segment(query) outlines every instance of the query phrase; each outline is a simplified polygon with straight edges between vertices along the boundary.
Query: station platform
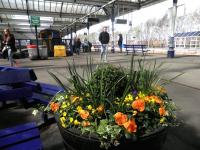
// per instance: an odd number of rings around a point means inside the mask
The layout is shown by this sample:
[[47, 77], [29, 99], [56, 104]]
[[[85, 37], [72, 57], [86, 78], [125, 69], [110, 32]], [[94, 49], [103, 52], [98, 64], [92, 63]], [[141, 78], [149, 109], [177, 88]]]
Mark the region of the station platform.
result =
[[[183, 122], [180, 126], [170, 129], [163, 150], [200, 150], [200, 108], [200, 56], [196, 55], [192, 56], [179, 55], [174, 58], [169, 58], [165, 55], [157, 54], [146, 54], [145, 59], [149, 62], [153, 62], [156, 58], [157, 64], [164, 62], [163, 69], [164, 67], [163, 79], [169, 79], [174, 77], [180, 74], [183, 74], [175, 79], [168, 85], [166, 87], [169, 97], [173, 99], [176, 104], [182, 109], [178, 112], [178, 116]], [[69, 57], [61, 58], [50, 58], [47, 60], [38, 60], [32, 61], [29, 59], [21, 59], [17, 60], [20, 68], [21, 67], [33, 68], [37, 76], [39, 82], [44, 82], [53, 84], [57, 84], [55, 82], [48, 73], [47, 70], [50, 70], [54, 72], [59, 72], [62, 74], [69, 75], [66, 69], [67, 65], [67, 62], [74, 62], [80, 69], [84, 69], [87, 63], [86, 58], [91, 56], [94, 60], [94, 64], [98, 65], [100, 62], [100, 54], [96, 52], [90, 53], [83, 53]], [[32, 121], [40, 121], [39, 117], [34, 117], [32, 114], [32, 109], [25, 109], [18, 107], [1, 111], [0, 116], [1, 118], [0, 129], [18, 124], [27, 122]], [[41, 131], [41, 137], [43, 145], [45, 150], [64, 150], [64, 146], [56, 124], [54, 124], [46, 128]], [[127, 55], [124, 53], [108, 53], [108, 62], [116, 65], [120, 65], [126, 67], [130, 64], [131, 59], [131, 55]], [[0, 59], [0, 65], [10, 65], [6, 60]], [[144, 56], [137, 55], [134, 59], [143, 59]]]

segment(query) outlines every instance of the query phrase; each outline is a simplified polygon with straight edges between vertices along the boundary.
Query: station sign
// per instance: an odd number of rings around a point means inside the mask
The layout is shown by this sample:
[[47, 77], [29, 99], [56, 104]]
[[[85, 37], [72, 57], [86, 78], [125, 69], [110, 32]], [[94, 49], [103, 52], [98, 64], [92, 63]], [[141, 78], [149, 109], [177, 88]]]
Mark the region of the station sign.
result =
[[31, 26], [40, 26], [40, 17], [38, 16], [33, 16], [29, 17], [31, 18]]

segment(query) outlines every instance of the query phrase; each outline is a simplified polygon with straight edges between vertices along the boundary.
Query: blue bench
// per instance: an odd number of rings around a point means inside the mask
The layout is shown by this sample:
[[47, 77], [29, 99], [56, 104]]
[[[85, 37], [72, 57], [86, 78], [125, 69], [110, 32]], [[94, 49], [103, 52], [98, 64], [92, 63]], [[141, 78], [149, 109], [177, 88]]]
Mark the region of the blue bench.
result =
[[100, 45], [102, 44], [93, 44], [93, 48], [95, 52], [99, 52], [100, 51], [102, 46]]
[[[32, 106], [36, 104], [42, 104], [43, 106], [47, 106], [54, 95], [60, 91], [64, 91], [63, 90], [61, 87], [49, 84], [38, 82], [26, 82], [25, 84], [24, 82], [24, 87], [28, 87], [32, 89], [32, 96], [30, 98], [33, 102], [32, 101]], [[47, 113], [43, 112], [42, 111], [42, 115], [43, 123], [42, 122], [41, 127], [50, 125], [51, 124], [55, 122], [55, 119], [53, 115], [53, 117], [49, 117]]]
[[[0, 66], [0, 100], [3, 104], [3, 109], [14, 105], [10, 105], [6, 104], [6, 102], [12, 100], [15, 102], [19, 100], [24, 106], [25, 108], [34, 107], [35, 104], [41, 104], [45, 106], [47, 106], [49, 102], [53, 97], [56, 93], [63, 90], [62, 88], [54, 85], [37, 82], [34, 82], [37, 78], [33, 70], [32, 69], [22, 68], [18, 68], [6, 67]], [[48, 116], [46, 113], [42, 113], [42, 118], [45, 124], [53, 123], [56, 120], [53, 118], [48, 118]]]
[[3, 107], [6, 107], [6, 102], [11, 100], [17, 102], [15, 101], [20, 101], [24, 103], [24, 106], [27, 102], [28, 98], [30, 98], [32, 95], [32, 89], [29, 87], [25, 87], [24, 88], [23, 83], [33, 81], [37, 79], [37, 78], [33, 70], [32, 69], [22, 68], [16, 68], [4, 66], [0, 66], [0, 102], [4, 103], [3, 104]]
[[42, 150], [42, 144], [40, 138], [40, 133], [37, 127], [36, 123], [31, 122], [33, 123], [28, 123], [24, 124], [9, 128], [3, 129], [0, 130], [0, 149], [5, 150]]
[[47, 106], [49, 102], [53, 97], [54, 95], [60, 91], [64, 91], [63, 90], [61, 87], [49, 84], [38, 82], [26, 82], [25, 84], [24, 82], [24, 87], [26, 87], [31, 88], [33, 93], [32, 94], [31, 100], [32, 99], [37, 103], [43, 104], [43, 105]]
[[137, 52], [142, 52], [142, 54], [144, 57], [145, 53], [146, 53], [151, 50], [148, 50], [146, 45], [142, 45], [136, 44], [138, 45], [134, 44], [123, 44], [123, 47], [127, 49], [126, 50], [127, 56], [129, 51], [130, 51], [134, 53], [135, 54]]

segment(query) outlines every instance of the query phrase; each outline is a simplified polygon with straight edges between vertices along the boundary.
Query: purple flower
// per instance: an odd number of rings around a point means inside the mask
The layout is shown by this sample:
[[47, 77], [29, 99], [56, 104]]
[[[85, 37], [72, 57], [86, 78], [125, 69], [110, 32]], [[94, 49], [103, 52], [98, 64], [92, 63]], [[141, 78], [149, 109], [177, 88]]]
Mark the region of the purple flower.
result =
[[138, 93], [138, 91], [134, 89], [132, 92], [134, 96], [135, 94], [135, 97]]

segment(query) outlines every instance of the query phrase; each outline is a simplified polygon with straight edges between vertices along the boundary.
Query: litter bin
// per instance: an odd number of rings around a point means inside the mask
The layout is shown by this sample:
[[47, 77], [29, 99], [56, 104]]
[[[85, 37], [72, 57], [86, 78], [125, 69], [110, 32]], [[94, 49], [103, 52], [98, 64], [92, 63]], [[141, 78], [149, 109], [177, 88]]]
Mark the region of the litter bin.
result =
[[40, 59], [48, 59], [48, 55], [47, 46], [43, 45], [40, 45], [39, 48]]
[[37, 51], [37, 46], [35, 45], [27, 45], [27, 46], [29, 57], [32, 61], [33, 60], [38, 58]]
[[[32, 61], [33, 60], [38, 59], [37, 49], [37, 46], [35, 45], [27, 45], [27, 46], [29, 57]], [[42, 45], [40, 45], [39, 48], [39, 54], [40, 58], [39, 59], [48, 59], [47, 47]]]

